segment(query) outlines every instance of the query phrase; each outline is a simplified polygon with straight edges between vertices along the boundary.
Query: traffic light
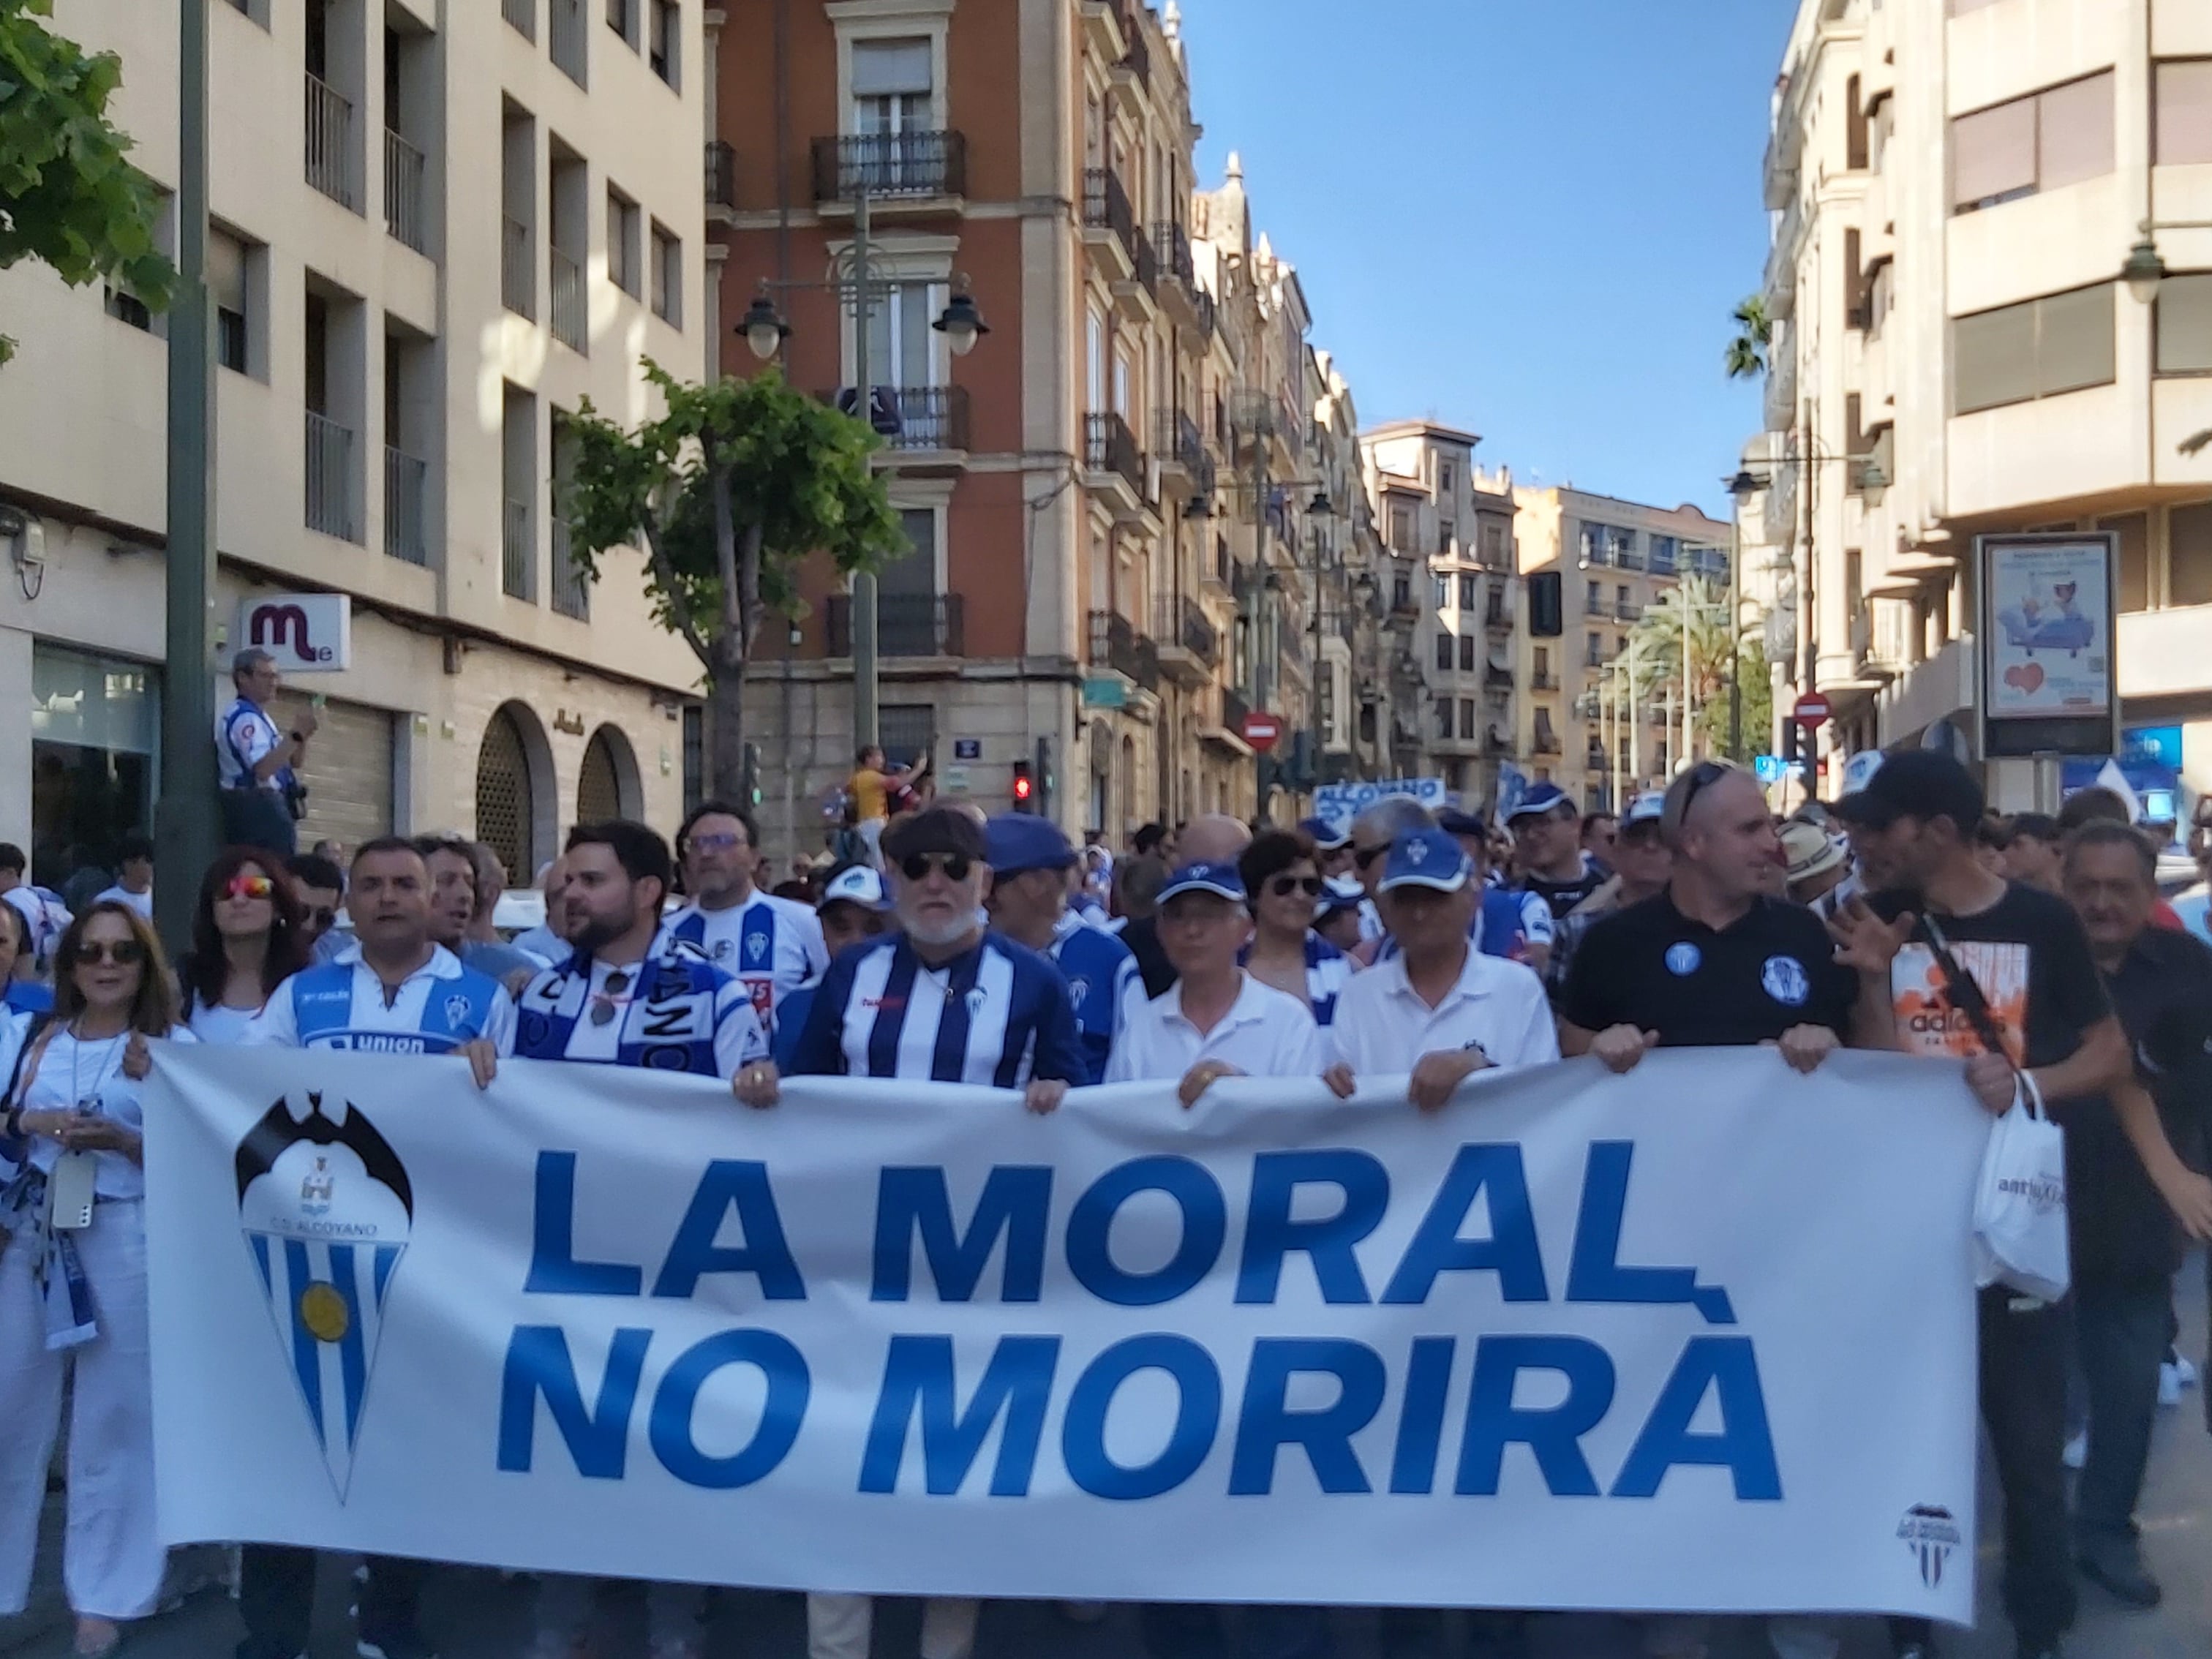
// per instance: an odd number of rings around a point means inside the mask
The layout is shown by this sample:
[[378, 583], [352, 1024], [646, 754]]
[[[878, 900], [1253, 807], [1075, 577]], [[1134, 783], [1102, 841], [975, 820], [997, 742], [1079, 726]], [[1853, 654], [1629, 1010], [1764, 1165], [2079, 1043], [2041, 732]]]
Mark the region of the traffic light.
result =
[[1016, 760], [1012, 764], [1012, 808], [1016, 812], [1030, 813], [1036, 810], [1031, 763], [1026, 760]]
[[1053, 738], [1040, 736], [1036, 741], [1035, 775], [1036, 779], [1036, 810], [1039, 815], [1049, 817], [1053, 815], [1056, 783], [1053, 763]]
[[757, 810], [763, 800], [760, 750], [757, 744], [748, 741], [743, 747], [742, 777], [743, 789], [748, 808]]

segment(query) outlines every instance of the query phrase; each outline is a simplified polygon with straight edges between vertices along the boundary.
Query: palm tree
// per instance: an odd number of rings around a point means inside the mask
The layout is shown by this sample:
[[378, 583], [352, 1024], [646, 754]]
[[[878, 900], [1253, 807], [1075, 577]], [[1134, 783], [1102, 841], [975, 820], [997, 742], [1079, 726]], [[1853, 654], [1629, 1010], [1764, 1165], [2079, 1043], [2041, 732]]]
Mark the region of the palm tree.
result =
[[1724, 360], [1727, 375], [1732, 379], [1755, 378], [1766, 373], [1772, 330], [1764, 295], [1755, 294], [1747, 297], [1734, 310], [1733, 318], [1740, 331], [1727, 346]]
[[[1694, 713], [1694, 725], [1710, 753], [1726, 749], [1729, 726], [1729, 666], [1733, 656], [1743, 692], [1743, 733], [1747, 742], [1758, 742], [1771, 721], [1767, 673], [1759, 624], [1730, 628], [1728, 586], [1698, 574], [1685, 574], [1644, 611], [1633, 631], [1639, 696], [1646, 696], [1685, 685]], [[1686, 679], [1682, 666], [1686, 635], [1690, 669]]]

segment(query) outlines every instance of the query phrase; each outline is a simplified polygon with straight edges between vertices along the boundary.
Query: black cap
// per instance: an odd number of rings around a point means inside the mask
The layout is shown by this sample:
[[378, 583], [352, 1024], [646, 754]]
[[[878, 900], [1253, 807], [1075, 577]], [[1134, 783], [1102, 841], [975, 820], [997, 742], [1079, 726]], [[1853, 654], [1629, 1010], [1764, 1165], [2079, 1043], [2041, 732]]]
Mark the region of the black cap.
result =
[[976, 863], [985, 860], [986, 839], [983, 827], [970, 812], [952, 805], [933, 805], [894, 820], [884, 831], [880, 842], [884, 858], [894, 863], [915, 855], [938, 854], [963, 856]]
[[1847, 825], [1881, 830], [1902, 816], [1925, 821], [1940, 817], [1950, 818], [1962, 838], [1972, 836], [1985, 810], [1984, 792], [1963, 764], [1946, 752], [1914, 749], [1889, 754], [1863, 787], [1838, 800], [1833, 813]]
[[1489, 825], [1480, 812], [1470, 812], [1456, 809], [1446, 809], [1437, 815], [1437, 827], [1454, 836], [1486, 836]]

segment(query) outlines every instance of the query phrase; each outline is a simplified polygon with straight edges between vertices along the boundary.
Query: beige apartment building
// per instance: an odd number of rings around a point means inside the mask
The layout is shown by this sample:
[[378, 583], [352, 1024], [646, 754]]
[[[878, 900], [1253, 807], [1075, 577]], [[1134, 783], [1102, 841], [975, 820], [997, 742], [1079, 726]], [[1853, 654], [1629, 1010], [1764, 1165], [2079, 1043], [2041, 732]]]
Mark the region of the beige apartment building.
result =
[[[696, 736], [696, 665], [647, 618], [637, 556], [617, 553], [596, 586], [574, 578], [560, 509], [560, 419], [583, 401], [626, 421], [648, 413], [641, 355], [692, 378], [704, 371], [700, 7], [662, 0], [507, 0], [450, 6], [423, 0], [235, 0], [211, 7], [211, 283], [217, 319], [218, 661], [163, 663], [166, 349], [163, 324], [128, 293], [66, 288], [39, 265], [0, 273], [0, 308], [22, 350], [0, 376], [0, 549], [15, 579], [0, 586], [0, 697], [28, 719], [0, 720], [0, 837], [32, 848], [36, 878], [58, 883], [151, 820], [162, 686], [172, 674], [225, 675], [241, 601], [273, 592], [350, 596], [350, 665], [291, 682], [328, 700], [306, 770], [311, 804], [301, 841], [449, 826], [487, 838], [524, 882], [571, 822], [622, 811], [669, 825], [682, 810]], [[176, 33], [130, 0], [59, 0], [52, 26], [125, 67], [112, 114], [137, 143], [134, 160], [165, 190], [178, 179]]]
[[[2212, 9], [2201, 0], [1803, 0], [1782, 64], [1764, 179], [1774, 235], [1764, 288], [1774, 322], [1765, 426], [1747, 465], [1769, 485], [1747, 506], [1747, 541], [1781, 556], [1773, 589], [1781, 698], [1815, 687], [1836, 707], [1823, 755], [1920, 739], [1943, 720], [1975, 739], [1973, 538], [1983, 532], [2109, 529], [2120, 541], [2118, 679], [2127, 728], [2180, 728], [2184, 773], [2195, 788], [2212, 780], [2212, 231], [2172, 223], [2212, 221]], [[2032, 763], [1992, 763], [1993, 794], [2013, 807], [2033, 799]], [[2137, 275], [2164, 266], [2163, 283], [2123, 280], [2133, 247], [2148, 240]]]
[[1389, 555], [1390, 590], [1382, 599], [1396, 629], [1386, 670], [1394, 695], [1389, 748], [1392, 775], [1437, 776], [1469, 803], [1495, 800], [1499, 766], [1525, 750], [1515, 739], [1521, 706], [1518, 631], [1526, 625], [1516, 565], [1516, 509], [1509, 480], [1500, 487], [1480, 477], [1473, 456], [1480, 436], [1428, 421], [1401, 421], [1364, 433], [1368, 486], [1379, 534]]
[[1516, 746], [1531, 781], [1557, 782], [1586, 809], [1613, 810], [1640, 790], [1663, 787], [1681, 762], [1706, 750], [1677, 683], [1654, 682], [1635, 664], [1632, 637], [1644, 612], [1685, 574], [1702, 575], [1721, 597], [1729, 582], [1729, 526], [1687, 505], [1667, 510], [1563, 487], [1516, 486], [1509, 471], [1484, 482], [1516, 505], [1515, 542], [1531, 622], [1521, 635], [1528, 691]]

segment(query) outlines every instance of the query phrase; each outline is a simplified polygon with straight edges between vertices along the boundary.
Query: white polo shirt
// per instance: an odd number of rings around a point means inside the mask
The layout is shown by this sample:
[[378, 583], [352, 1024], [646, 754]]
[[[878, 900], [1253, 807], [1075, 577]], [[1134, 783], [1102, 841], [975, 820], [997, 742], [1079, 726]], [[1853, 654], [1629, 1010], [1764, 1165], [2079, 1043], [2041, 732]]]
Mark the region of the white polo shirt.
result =
[[1358, 1077], [1406, 1073], [1424, 1054], [1477, 1048], [1498, 1068], [1547, 1064], [1560, 1058], [1554, 1021], [1540, 979], [1524, 964], [1483, 955], [1470, 945], [1459, 979], [1433, 1010], [1411, 987], [1401, 955], [1353, 975], [1339, 997], [1330, 1036], [1339, 1054]]
[[1178, 1080], [1201, 1060], [1218, 1060], [1253, 1077], [1317, 1077], [1326, 1064], [1318, 1026], [1303, 1002], [1240, 971], [1242, 988], [1230, 1010], [1211, 1030], [1201, 1034], [1182, 1012], [1182, 986], [1176, 985], [1134, 1012], [1115, 1043], [1103, 1081]]

